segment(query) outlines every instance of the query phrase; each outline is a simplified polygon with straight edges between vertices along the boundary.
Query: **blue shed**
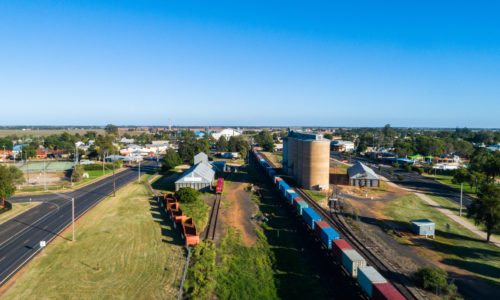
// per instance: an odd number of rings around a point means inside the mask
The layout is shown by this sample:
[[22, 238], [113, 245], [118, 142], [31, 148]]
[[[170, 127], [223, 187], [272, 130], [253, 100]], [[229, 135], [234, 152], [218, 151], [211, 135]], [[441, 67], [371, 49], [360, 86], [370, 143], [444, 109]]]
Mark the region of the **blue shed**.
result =
[[435, 234], [435, 223], [427, 219], [421, 219], [419, 220], [414, 220], [410, 221], [412, 230], [415, 233], [419, 235], [430, 235], [434, 236]]

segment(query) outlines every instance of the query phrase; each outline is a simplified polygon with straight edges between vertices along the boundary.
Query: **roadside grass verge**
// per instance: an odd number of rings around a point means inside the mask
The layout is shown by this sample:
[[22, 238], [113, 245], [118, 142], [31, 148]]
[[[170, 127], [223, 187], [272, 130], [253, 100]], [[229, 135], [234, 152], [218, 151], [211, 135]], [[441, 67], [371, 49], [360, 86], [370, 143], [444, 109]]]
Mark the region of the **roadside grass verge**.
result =
[[178, 231], [172, 228], [171, 223], [164, 220], [156, 202], [150, 199], [150, 191], [144, 184], [132, 183], [117, 191], [116, 197], [107, 197], [98, 204], [76, 223], [76, 242], [71, 242], [71, 231], [63, 234], [63, 238], [58, 238], [27, 266], [25, 271], [2, 297], [6, 299], [103, 299], [107, 298], [128, 299], [176, 299], [185, 260], [183, 242]]
[[[415, 195], [407, 195], [400, 198], [390, 201], [382, 211], [385, 215], [394, 219], [402, 227], [410, 231], [410, 220], [426, 218], [434, 222], [436, 235], [435, 239], [428, 239], [419, 237], [409, 238], [411, 242], [422, 247], [433, 251], [441, 263], [454, 266], [469, 271], [474, 274], [492, 281], [500, 285], [500, 249], [484, 242], [484, 240], [478, 238], [471, 232], [427, 204]], [[450, 224], [450, 229], [447, 230], [446, 224]]]
[[[449, 210], [454, 214], [458, 216], [460, 215], [459, 210], [460, 212], [460, 205], [446, 198], [427, 194], [427, 196], [443, 207]], [[464, 205], [462, 208], [462, 218], [466, 220], [470, 223], [476, 226], [480, 229], [484, 231], [486, 230], [485, 226], [483, 224], [479, 225], [475, 225], [475, 221], [474, 220], [473, 218], [467, 216], [467, 207]], [[492, 236], [500, 237], [500, 228], [499, 228], [492, 230]]]
[[[459, 190], [460, 190], [460, 184], [456, 184], [452, 182], [453, 176], [449, 175], [446, 175], [438, 174], [436, 175], [431, 175], [431, 177], [435, 178], [435, 180], [441, 183], [455, 188]], [[464, 183], [463, 186], [463, 192], [467, 194], [472, 197], [476, 197], [475, 188], [476, 187], [472, 188], [471, 187], [468, 183]]]
[[12, 203], [12, 209], [8, 211], [0, 213], [0, 224], [1, 224], [11, 219], [36, 206], [40, 204], [42, 202], [26, 202], [24, 203]]

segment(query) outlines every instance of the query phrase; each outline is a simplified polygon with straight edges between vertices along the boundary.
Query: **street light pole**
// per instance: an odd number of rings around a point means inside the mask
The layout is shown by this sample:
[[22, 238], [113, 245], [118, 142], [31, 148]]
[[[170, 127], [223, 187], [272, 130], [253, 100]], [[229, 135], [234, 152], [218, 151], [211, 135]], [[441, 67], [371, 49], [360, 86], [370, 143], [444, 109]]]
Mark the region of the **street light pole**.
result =
[[462, 208], [463, 192], [463, 183], [461, 183], [460, 196], [460, 207], [459, 216], [463, 215], [462, 214]]
[[64, 194], [55, 193], [51, 193], [57, 195], [68, 200], [71, 200], [72, 204], [72, 241], [75, 241], [75, 220], [74, 213], [75, 201], [74, 197], [70, 197]]

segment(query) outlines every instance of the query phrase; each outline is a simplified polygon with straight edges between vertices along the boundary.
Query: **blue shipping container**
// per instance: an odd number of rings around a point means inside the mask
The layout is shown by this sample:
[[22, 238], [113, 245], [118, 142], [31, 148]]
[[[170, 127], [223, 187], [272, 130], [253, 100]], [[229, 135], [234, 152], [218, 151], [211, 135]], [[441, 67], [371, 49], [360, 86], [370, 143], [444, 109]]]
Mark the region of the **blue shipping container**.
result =
[[[299, 197], [299, 195], [292, 190], [288, 190], [287, 193], [287, 198], [290, 204], [292, 205], [293, 203], [293, 198]], [[291, 191], [293, 192], [290, 192]]]
[[340, 238], [339, 234], [332, 228], [330, 227], [326, 228], [321, 228], [321, 239], [324, 244], [329, 248], [332, 248], [332, 240], [336, 240], [340, 239]]
[[307, 207], [309, 208], [303, 208], [302, 211], [302, 216], [304, 220], [309, 226], [310, 228], [314, 229], [314, 222], [316, 221], [320, 221], [322, 220], [320, 216], [311, 208]]

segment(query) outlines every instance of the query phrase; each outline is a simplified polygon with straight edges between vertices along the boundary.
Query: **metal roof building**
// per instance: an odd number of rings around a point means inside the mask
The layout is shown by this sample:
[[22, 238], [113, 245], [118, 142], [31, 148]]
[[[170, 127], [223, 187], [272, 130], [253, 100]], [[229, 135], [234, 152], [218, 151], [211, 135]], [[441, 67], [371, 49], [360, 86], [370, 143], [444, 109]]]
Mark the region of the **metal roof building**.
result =
[[205, 191], [211, 189], [215, 176], [215, 167], [205, 162], [201, 162], [196, 164], [186, 171], [179, 179], [175, 181], [175, 191], [179, 190], [180, 188], [189, 187], [199, 190]]
[[358, 162], [348, 169], [347, 172], [349, 179], [350, 185], [355, 186], [379, 187], [379, 178], [372, 169], [360, 162]]
[[204, 163], [208, 163], [208, 156], [204, 152], [200, 152], [194, 156], [194, 162], [195, 166], [196, 164], [204, 162]]

